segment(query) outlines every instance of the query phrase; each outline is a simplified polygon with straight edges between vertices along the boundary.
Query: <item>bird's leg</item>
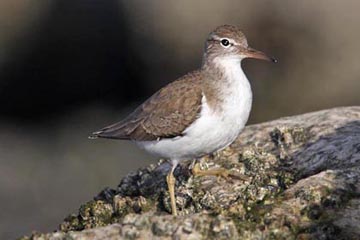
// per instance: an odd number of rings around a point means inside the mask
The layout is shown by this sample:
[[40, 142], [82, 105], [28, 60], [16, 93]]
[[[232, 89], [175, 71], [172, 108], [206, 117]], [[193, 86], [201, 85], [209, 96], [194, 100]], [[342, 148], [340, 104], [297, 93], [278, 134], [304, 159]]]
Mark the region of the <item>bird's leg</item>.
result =
[[230, 171], [224, 168], [220, 168], [205, 170], [201, 170], [200, 165], [199, 163], [196, 163], [192, 169], [192, 172], [194, 176], [215, 176], [222, 177], [226, 179], [229, 177], [230, 173]]
[[167, 180], [168, 189], [170, 197], [172, 213], [173, 216], [177, 216], [176, 202], [175, 195], [175, 186], [176, 180], [173, 174], [174, 171], [177, 165], [177, 161], [172, 161], [172, 167], [170, 171], [167, 176], [166, 180]]

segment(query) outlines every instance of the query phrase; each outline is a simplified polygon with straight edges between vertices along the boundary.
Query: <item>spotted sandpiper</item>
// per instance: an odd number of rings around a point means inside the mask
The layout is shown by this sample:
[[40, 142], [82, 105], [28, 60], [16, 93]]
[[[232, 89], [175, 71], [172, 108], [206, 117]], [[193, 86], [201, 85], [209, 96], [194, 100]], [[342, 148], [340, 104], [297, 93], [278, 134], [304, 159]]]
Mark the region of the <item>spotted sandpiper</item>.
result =
[[[171, 161], [172, 167], [167, 176], [167, 181], [173, 215], [177, 215], [174, 187], [175, 183], [173, 172], [179, 161], [200, 157], [222, 149], [231, 144], [243, 129], [248, 119], [252, 103], [252, 93], [250, 84], [241, 67], [241, 61], [246, 58], [253, 58], [276, 62], [276, 60], [248, 46], [247, 39], [238, 27], [230, 25], [221, 25], [211, 32], [206, 40], [201, 68], [183, 76], [159, 90], [122, 121], [106, 127], [92, 134], [91, 138], [106, 138], [132, 140], [140, 147], [153, 154]], [[202, 171], [195, 165], [193, 172], [199, 175], [222, 175], [225, 170]]]

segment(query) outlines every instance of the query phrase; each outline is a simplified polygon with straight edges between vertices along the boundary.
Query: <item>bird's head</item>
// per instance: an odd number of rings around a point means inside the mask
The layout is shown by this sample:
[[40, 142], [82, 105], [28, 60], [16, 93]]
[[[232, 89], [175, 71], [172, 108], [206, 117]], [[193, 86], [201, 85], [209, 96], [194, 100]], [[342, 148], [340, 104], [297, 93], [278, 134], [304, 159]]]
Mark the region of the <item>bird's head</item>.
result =
[[205, 53], [204, 58], [208, 60], [212, 60], [218, 58], [229, 58], [233, 59], [240, 60], [247, 58], [252, 58], [264, 60], [269, 61], [276, 62], [275, 59], [268, 56], [262, 52], [249, 47], [246, 37], [238, 27], [230, 25], [223, 25], [218, 27], [213, 31], [209, 35], [206, 41], [205, 48]]

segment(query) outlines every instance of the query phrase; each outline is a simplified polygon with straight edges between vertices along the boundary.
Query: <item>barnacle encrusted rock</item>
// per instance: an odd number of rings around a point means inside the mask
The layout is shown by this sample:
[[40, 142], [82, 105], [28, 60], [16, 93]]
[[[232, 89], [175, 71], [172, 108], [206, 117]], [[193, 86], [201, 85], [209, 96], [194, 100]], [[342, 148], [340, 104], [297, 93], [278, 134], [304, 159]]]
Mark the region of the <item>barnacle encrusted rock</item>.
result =
[[253, 239], [360, 239], [360, 107], [344, 107], [285, 118], [265, 123], [248, 126], [233, 144], [224, 150], [198, 160], [202, 169], [208, 169], [221, 167], [229, 170], [231, 174], [227, 179], [210, 176], [196, 177], [191, 175], [192, 160], [184, 162], [174, 171], [177, 179], [176, 198], [180, 216], [174, 218], [170, 213], [169, 196], [167, 192], [165, 177], [170, 166], [166, 161], [162, 161], [128, 175], [122, 179], [118, 187], [114, 189], [107, 188], [92, 200], [81, 206], [79, 212], [68, 216], [60, 226], [57, 232], [45, 234], [37, 233], [22, 239]]

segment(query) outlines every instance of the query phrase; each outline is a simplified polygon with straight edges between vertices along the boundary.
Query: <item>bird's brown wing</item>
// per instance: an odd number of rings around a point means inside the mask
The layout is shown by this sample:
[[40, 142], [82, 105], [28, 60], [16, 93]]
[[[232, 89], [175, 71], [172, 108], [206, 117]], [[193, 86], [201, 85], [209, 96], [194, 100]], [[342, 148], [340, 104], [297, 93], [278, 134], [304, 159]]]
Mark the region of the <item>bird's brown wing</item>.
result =
[[201, 79], [201, 74], [198, 70], [186, 75], [162, 88], [151, 97], [126, 118], [122, 121], [104, 128], [97, 132], [94, 132], [91, 137], [97, 137], [119, 139], [129, 139], [139, 141], [146, 141], [157, 140], [163, 138], [170, 138], [182, 135], [184, 131], [199, 115], [201, 107], [202, 92], [200, 83]]

